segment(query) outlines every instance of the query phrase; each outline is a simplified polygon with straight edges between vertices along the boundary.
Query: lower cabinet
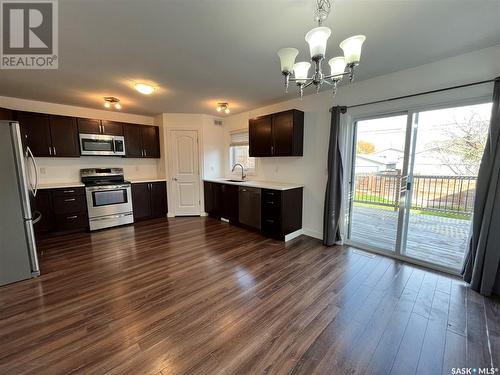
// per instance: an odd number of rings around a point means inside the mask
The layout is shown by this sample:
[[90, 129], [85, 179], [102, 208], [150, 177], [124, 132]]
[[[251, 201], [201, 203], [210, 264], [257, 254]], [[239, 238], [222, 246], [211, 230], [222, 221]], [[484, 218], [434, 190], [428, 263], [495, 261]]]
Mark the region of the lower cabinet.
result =
[[154, 218], [165, 217], [168, 211], [167, 202], [167, 191], [166, 182], [162, 181], [160, 182], [155, 182], [133, 183], [132, 186], [132, 197], [134, 220], [137, 221]]
[[214, 183], [205, 181], [204, 184], [204, 191], [205, 211], [211, 216], [217, 218], [223, 218], [229, 220], [230, 223], [238, 223], [239, 210], [238, 191], [238, 186], [227, 184]]
[[211, 217], [228, 219], [232, 224], [241, 224], [246, 227], [260, 229], [261, 233], [267, 236], [284, 241], [286, 235], [302, 228], [302, 212], [303, 188], [298, 188], [283, 190], [278, 190], [254, 188], [245, 188], [240, 186], [228, 184], [205, 181], [204, 186], [205, 210]]
[[34, 229], [37, 234], [46, 234], [71, 231], [82, 231], [88, 229], [88, 219], [86, 203], [85, 191], [83, 187], [70, 187], [68, 188], [39, 190], [35, 199], [33, 208], [41, 214], [41, 220], [34, 224]]

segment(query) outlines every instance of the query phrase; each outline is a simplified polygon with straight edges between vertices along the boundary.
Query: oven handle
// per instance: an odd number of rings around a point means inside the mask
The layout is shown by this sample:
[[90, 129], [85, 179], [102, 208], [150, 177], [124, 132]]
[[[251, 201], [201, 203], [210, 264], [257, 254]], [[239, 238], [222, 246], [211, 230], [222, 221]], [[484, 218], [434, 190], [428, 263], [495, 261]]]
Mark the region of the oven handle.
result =
[[106, 217], [91, 218], [92, 221], [108, 220], [111, 219], [120, 218], [133, 215], [133, 213], [129, 212], [131, 213], [129, 213], [114, 215], [104, 216]]
[[93, 187], [86, 187], [87, 190], [92, 192], [93, 191], [105, 190], [109, 191], [110, 190], [122, 189], [126, 189], [130, 188], [130, 185], [105, 185], [107, 186]]

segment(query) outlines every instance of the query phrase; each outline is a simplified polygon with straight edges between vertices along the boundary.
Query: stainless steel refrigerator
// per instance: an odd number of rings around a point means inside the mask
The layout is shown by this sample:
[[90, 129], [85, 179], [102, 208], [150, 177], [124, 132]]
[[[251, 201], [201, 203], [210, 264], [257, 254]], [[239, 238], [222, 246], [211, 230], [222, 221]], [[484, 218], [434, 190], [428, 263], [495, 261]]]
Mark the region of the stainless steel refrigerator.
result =
[[19, 123], [10, 121], [0, 121], [0, 286], [40, 275], [33, 226], [34, 216], [36, 221], [40, 219], [41, 215], [33, 215], [31, 207], [31, 201], [36, 195], [38, 180], [38, 173], [35, 160], [29, 148], [23, 146]]

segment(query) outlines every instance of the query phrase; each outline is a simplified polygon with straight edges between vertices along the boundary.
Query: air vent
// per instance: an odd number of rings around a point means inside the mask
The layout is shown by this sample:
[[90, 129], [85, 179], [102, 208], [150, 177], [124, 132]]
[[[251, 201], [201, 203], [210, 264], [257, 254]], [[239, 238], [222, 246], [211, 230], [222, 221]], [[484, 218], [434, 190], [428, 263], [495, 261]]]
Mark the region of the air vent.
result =
[[222, 120], [218, 119], [214, 119], [214, 125], [217, 126], [222, 126]]

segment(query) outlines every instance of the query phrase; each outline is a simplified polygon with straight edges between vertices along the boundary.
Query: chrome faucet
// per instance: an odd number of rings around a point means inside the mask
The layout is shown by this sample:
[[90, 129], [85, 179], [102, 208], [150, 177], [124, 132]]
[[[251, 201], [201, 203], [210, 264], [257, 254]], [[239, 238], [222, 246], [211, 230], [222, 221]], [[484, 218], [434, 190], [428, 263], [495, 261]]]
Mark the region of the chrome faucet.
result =
[[242, 172], [242, 176], [241, 178], [243, 181], [246, 177], [245, 173], [244, 172], [244, 168], [242, 164], [238, 163], [237, 163], [233, 166], [232, 171], [233, 172], [234, 172], [237, 166], [241, 167]]

